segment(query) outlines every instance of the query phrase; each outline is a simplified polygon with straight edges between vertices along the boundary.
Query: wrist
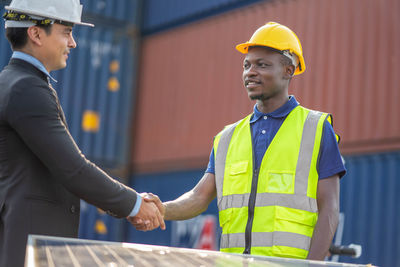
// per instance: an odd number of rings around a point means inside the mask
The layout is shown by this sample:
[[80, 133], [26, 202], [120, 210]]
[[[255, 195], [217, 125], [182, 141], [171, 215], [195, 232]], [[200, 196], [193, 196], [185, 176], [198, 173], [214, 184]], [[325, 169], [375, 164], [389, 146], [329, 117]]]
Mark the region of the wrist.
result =
[[135, 204], [132, 210], [128, 216], [131, 217], [132, 217], [136, 216], [139, 212], [141, 206], [142, 200], [142, 198], [138, 193], [137, 196]]

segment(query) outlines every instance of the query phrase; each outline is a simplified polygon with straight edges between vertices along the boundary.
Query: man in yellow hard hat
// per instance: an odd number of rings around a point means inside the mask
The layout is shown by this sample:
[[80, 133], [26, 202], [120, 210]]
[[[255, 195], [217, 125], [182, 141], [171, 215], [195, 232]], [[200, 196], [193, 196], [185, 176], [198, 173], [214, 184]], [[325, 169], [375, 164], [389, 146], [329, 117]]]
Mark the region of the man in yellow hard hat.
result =
[[5, 8], [9, 11], [4, 15], [7, 38], [13, 50], [13, 54], [9, 63], [0, 74], [0, 266], [17, 267], [24, 265], [25, 248], [28, 234], [33, 234], [72, 237], [77, 237], [78, 233], [81, 199], [97, 206], [113, 216], [130, 220], [135, 217], [147, 222], [145, 228], [165, 227], [162, 217], [154, 203], [144, 202], [134, 190], [113, 179], [83, 156], [69, 133], [66, 121], [56, 93], [50, 84], [51, 71], [66, 67], [68, 55], [76, 45], [71, 31], [75, 24], [94, 26], [90, 24], [81, 22], [82, 7], [78, 0], [14, 0]]
[[[150, 194], [146, 201], [154, 201], [164, 213], [165, 220], [181, 220], [190, 218], [202, 213], [216, 196], [219, 210], [219, 217], [222, 233], [220, 245], [221, 251], [228, 252], [294, 258], [323, 260], [327, 254], [338, 223], [339, 207], [339, 178], [346, 173], [338, 147], [336, 136], [331, 125], [331, 115], [307, 109], [299, 105], [294, 96], [288, 96], [289, 83], [293, 76], [303, 73], [306, 68], [300, 42], [295, 33], [285, 26], [273, 22], [269, 22], [257, 30], [248, 42], [237, 45], [236, 49], [245, 55], [243, 66], [243, 82], [250, 99], [256, 101], [253, 113], [233, 124], [227, 126], [215, 137], [208, 167], [203, 177], [193, 189], [175, 200], [161, 204], [158, 197]], [[141, 228], [140, 219], [136, 223], [137, 229]]]

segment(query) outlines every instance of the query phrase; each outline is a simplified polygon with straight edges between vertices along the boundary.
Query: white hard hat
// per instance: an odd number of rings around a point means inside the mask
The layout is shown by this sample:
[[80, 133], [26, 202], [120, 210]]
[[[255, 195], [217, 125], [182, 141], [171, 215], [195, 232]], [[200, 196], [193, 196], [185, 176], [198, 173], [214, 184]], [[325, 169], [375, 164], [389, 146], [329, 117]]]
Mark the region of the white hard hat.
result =
[[[12, 0], [9, 6], [5, 6], [5, 9], [13, 12], [26, 15], [33, 16], [34, 19], [46, 19], [57, 20], [68, 23], [89, 26], [93, 27], [93, 24], [81, 22], [82, 6], [78, 0]], [[30, 24], [26, 21], [16, 21], [8, 20], [12, 23], [7, 27], [23, 27], [24, 22], [26, 26]], [[19, 22], [22, 26], [16, 26]]]

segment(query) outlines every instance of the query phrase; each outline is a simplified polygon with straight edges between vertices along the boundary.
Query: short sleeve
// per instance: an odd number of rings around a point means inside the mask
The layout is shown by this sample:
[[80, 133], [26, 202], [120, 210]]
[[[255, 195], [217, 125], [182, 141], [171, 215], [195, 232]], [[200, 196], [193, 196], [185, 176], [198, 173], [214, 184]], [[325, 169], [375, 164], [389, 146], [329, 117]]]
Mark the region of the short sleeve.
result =
[[319, 179], [328, 178], [336, 174], [338, 174], [340, 178], [345, 175], [346, 171], [339, 149], [335, 133], [331, 124], [327, 121], [325, 121], [324, 124], [319, 161], [318, 168]]
[[209, 161], [206, 171], [204, 172], [209, 173], [215, 174], [215, 165], [214, 152], [214, 148], [212, 148], [209, 159]]

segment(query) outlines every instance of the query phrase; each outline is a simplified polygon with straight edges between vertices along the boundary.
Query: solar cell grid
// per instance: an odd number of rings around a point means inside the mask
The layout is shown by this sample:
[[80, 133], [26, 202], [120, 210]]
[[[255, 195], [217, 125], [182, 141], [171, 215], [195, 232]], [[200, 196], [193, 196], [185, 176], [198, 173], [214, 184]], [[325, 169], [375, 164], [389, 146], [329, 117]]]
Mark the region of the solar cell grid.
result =
[[110, 242], [77, 239], [30, 235], [28, 239], [26, 263], [26, 267], [50, 267], [57, 266], [92, 267], [96, 266], [113, 267], [119, 266], [152, 267], [158, 266], [167, 267], [177, 267], [182, 266], [186, 267], [197, 266], [207, 267], [209, 266], [260, 267], [264, 266], [281, 267], [318, 267], [322, 266], [329, 267], [360, 267], [369, 265], [360, 265], [340, 263], [298, 260], [224, 253], [212, 251], [178, 248], [126, 243]]

